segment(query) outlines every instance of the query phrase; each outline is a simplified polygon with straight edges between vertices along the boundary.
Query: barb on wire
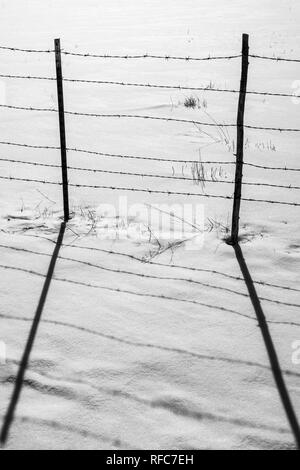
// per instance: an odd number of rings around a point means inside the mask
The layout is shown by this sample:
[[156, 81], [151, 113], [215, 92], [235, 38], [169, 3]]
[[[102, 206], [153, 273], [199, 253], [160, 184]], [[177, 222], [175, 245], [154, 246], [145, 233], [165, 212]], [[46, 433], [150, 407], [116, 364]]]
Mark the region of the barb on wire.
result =
[[[64, 82], [79, 83], [122, 86], [129, 87], [138, 87], [160, 89], [167, 89], [182, 90], [216, 92], [231, 93], [235, 94], [239, 93], [239, 90], [231, 89], [217, 88], [213, 88], [210, 86], [203, 86], [195, 87], [180, 85], [164, 85], [160, 84], [140, 83], [131, 83], [119, 81], [99, 80], [80, 79], [64, 78]], [[24, 79], [56, 81], [56, 78], [52, 77], [35, 76], [25, 75], [18, 75], [0, 74], [0, 78]], [[295, 94], [287, 93], [264, 92], [254, 91], [246, 91], [247, 95], [269, 96], [280, 97], [288, 97], [292, 98], [296, 96]]]
[[[163, 175], [144, 173], [132, 172], [109, 170], [98, 169], [69, 166], [68, 167], [69, 170], [78, 171], [82, 171], [94, 173], [110, 174], [115, 175], [130, 176], [134, 176], [161, 179], [165, 179], [185, 181], [195, 181], [195, 177], [190, 177], [170, 175]], [[27, 165], [46, 167], [55, 168], [61, 168], [61, 166], [59, 165], [28, 161], [5, 158], [0, 157], [0, 161], [15, 163], [19, 163]], [[259, 183], [243, 181], [243, 185], [254, 186], [258, 186], [288, 189], [300, 190], [300, 186], [285, 185], [281, 185], [268, 183]], [[229, 184], [233, 185], [234, 181], [230, 180], [201, 178], [200, 182], [214, 183]]]

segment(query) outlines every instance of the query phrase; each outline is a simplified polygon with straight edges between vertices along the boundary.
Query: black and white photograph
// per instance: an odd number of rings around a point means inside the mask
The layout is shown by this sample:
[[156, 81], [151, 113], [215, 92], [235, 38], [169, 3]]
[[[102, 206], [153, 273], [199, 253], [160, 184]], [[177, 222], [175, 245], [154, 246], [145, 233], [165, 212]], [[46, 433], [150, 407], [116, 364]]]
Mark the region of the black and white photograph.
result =
[[199, 464], [199, 451], [291, 451], [300, 449], [300, 5], [296, 0], [0, 0], [0, 451], [98, 451], [103, 465], [133, 468]]

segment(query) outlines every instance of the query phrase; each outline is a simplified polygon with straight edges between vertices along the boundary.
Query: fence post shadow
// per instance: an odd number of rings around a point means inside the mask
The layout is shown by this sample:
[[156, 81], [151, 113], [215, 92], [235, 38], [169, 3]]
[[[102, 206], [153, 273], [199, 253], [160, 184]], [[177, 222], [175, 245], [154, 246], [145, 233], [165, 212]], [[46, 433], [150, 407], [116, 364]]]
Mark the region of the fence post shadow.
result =
[[59, 252], [63, 239], [66, 227], [66, 222], [61, 223], [61, 224], [58, 236], [48, 269], [40, 297], [36, 310], [33, 321], [18, 370], [15, 381], [14, 389], [3, 422], [0, 438], [0, 442], [2, 446], [6, 443], [19, 399], [22, 390], [24, 379], [30, 356], [36, 336], [41, 317], [51, 282]]
[[283, 376], [279, 361], [264, 313], [253, 281], [244, 258], [242, 250], [238, 243], [233, 245], [233, 248], [246, 284], [251, 301], [254, 308], [264, 341], [268, 355], [273, 375], [286, 415], [294, 436], [298, 449], [300, 449], [300, 430], [298, 420], [291, 401]]

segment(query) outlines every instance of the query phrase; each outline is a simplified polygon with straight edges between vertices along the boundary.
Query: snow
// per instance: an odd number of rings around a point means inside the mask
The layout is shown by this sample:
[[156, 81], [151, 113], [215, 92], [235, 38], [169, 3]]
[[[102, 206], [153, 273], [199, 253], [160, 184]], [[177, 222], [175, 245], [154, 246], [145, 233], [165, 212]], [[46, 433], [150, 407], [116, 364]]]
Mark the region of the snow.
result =
[[[232, 200], [70, 187], [72, 216], [61, 248], [6, 447], [10, 449], [133, 449], [282, 449], [296, 446], [276, 387], [258, 323], [232, 247], [223, 242], [232, 209]], [[249, 32], [251, 53], [299, 58], [299, 2], [216, 0], [201, 2], [194, 0], [151, 0], [111, 1], [1, 0], [0, 45], [51, 50], [54, 37], [61, 37], [62, 47], [69, 51], [120, 54], [150, 53], [187, 56], [230, 55], [240, 52], [242, 33]], [[6, 344], [7, 363], [0, 362], [1, 391], [0, 412], [3, 420], [13, 390], [14, 382], [62, 220], [62, 188], [34, 183], [0, 180], [0, 222], [1, 278], [0, 341]], [[292, 362], [293, 344], [300, 339], [299, 320], [299, 267], [300, 255], [298, 207], [244, 202], [241, 215], [242, 249], [251, 274], [261, 300], [295, 411], [300, 414], [300, 365]], [[233, 160], [232, 149], [224, 140], [216, 144], [219, 130], [180, 123], [111, 118], [66, 117], [67, 146], [109, 153], [186, 160], [208, 160], [215, 162]], [[226, 94], [65, 83], [65, 108], [69, 111], [135, 114], [232, 123], [236, 122], [237, 95]], [[215, 87], [239, 88], [240, 60], [198, 62], [146, 60], [127, 61], [63, 56], [63, 75], [68, 78], [198, 86], [214, 83]], [[1, 141], [59, 146], [57, 114], [0, 109]], [[247, 130], [245, 160], [257, 165], [298, 167], [299, 134]], [[191, 165], [104, 157], [68, 152], [69, 166], [94, 169], [191, 177]], [[202, 194], [201, 186], [189, 181], [70, 171], [69, 178], [72, 184], [104, 185]], [[252, 125], [299, 128], [299, 106], [290, 98], [247, 96], [246, 121]], [[270, 62], [251, 59], [248, 90], [293, 93], [299, 64]], [[2, 104], [41, 107], [57, 107], [55, 82], [1, 79]], [[183, 241], [185, 233], [174, 237], [164, 217], [163, 233], [158, 230], [157, 219], [149, 225], [147, 203], [158, 208], [187, 204], [196, 210], [198, 224], [205, 223], [196, 240]], [[55, 76], [54, 56], [1, 51], [1, 73]], [[0, 162], [0, 175], [60, 181], [60, 169]], [[1, 145], [1, 157], [59, 165], [60, 152]], [[245, 166], [245, 181], [297, 186], [297, 172], [273, 172]], [[244, 186], [243, 197], [298, 202], [297, 190]], [[233, 188], [230, 184], [206, 183], [205, 193], [232, 196]], [[199, 98], [202, 109], [186, 109], [182, 103], [190, 94]], [[223, 178], [233, 179], [233, 167], [223, 164]], [[120, 206], [121, 197], [125, 213], [109, 211]], [[230, 144], [235, 137], [234, 128], [229, 130]], [[205, 165], [208, 174], [213, 165]]]

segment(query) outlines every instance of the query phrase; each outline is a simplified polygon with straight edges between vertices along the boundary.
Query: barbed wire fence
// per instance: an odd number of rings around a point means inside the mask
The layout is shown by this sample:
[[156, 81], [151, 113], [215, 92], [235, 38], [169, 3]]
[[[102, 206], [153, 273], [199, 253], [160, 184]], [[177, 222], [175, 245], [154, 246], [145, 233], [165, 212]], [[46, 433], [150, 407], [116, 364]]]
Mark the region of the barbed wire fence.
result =
[[[39, 76], [0, 74], [2, 78], [21, 80], [44, 80], [55, 81], [57, 85], [58, 109], [0, 104], [0, 108], [44, 113], [57, 113], [59, 118], [60, 146], [37, 145], [20, 142], [0, 141], [0, 145], [32, 149], [61, 150], [61, 165], [16, 159], [1, 156], [0, 161], [47, 168], [62, 168], [62, 182], [40, 179], [0, 175], [0, 180], [27, 182], [61, 186], [63, 191], [64, 221], [61, 226], [53, 254], [44, 253], [28, 250], [24, 252], [44, 256], [50, 256], [51, 260], [36, 313], [16, 380], [13, 395], [6, 414], [0, 436], [1, 443], [6, 442], [15, 411], [33, 343], [49, 287], [51, 278], [77, 285], [132, 295], [171, 301], [184, 302], [249, 318], [255, 320], [252, 316], [230, 309], [195, 300], [166, 296], [92, 284], [53, 276], [55, 264], [58, 258], [91, 266], [107, 271], [146, 278], [173, 280], [195, 283], [244, 296], [248, 294], [186, 278], [164, 277], [107, 267], [68, 257], [59, 256], [59, 251], [62, 244], [66, 223], [70, 219], [69, 206], [69, 187], [158, 194], [211, 198], [233, 201], [231, 236], [229, 243], [233, 245], [243, 276], [240, 278], [213, 270], [201, 269], [203, 271], [245, 281], [253, 304], [262, 333], [276, 384], [288, 419], [298, 447], [300, 446], [300, 434], [298, 422], [284, 381], [282, 372], [268, 327], [268, 323], [287, 324], [293, 326], [300, 324], [293, 322], [267, 321], [260, 305], [260, 300], [298, 308], [298, 304], [283, 302], [265, 297], [258, 297], [239, 244], [239, 225], [241, 201], [287, 206], [300, 206], [300, 202], [289, 202], [270, 199], [246, 198], [242, 196], [242, 186], [279, 188], [291, 191], [300, 189], [300, 186], [247, 181], [243, 182], [243, 166], [257, 168], [270, 172], [299, 172], [300, 168], [284, 166], [270, 166], [244, 161], [244, 130], [249, 129], [291, 133], [300, 132], [299, 128], [284, 128], [249, 125], [244, 123], [244, 114], [247, 95], [256, 95], [278, 97], [296, 97], [292, 94], [269, 92], [247, 91], [247, 83], [249, 58], [267, 61], [299, 63], [300, 59], [293, 59], [249, 54], [248, 35], [244, 34], [242, 53], [237, 55], [197, 57], [187, 57], [145, 54], [135, 55], [118, 55], [79, 53], [61, 50], [59, 38], [55, 40], [54, 50], [22, 49], [0, 45], [0, 49], [12, 52], [46, 54], [55, 54], [56, 70], [56, 78]], [[69, 115], [99, 118], [139, 119], [192, 124], [218, 128], [236, 128], [237, 134], [236, 159], [228, 161], [201, 161], [201, 163], [227, 165], [235, 167], [235, 179], [231, 181], [202, 177], [203, 182], [232, 185], [234, 189], [234, 196], [229, 196], [196, 192], [185, 192], [107, 185], [76, 184], [68, 181], [68, 171], [88, 172], [155, 179], [193, 181], [193, 178], [163, 175], [155, 173], [120, 171], [69, 166], [67, 162], [67, 152], [75, 152], [90, 156], [128, 160], [132, 159], [152, 162], [199, 163], [199, 160], [187, 160], [156, 157], [107, 153], [66, 146], [65, 115]], [[237, 123], [200, 122], [200, 121], [157, 116], [129, 114], [104, 114], [64, 110], [63, 81], [91, 84], [108, 84], [117, 86], [202, 91], [239, 94]], [[83, 80], [75, 78], [63, 78], [61, 55], [121, 60], [152, 59], [160, 60], [193, 61], [233, 60], [242, 58], [240, 90], [209, 87], [190, 87], [158, 84], [130, 83], [117, 81]], [[14, 266], [9, 266], [1, 264], [0, 268], [15, 270], [41, 276], [40, 273]], [[293, 288], [258, 281], [257, 283], [283, 289], [293, 290]], [[194, 270], [199, 268], [181, 266], [172, 264], [174, 268]], [[119, 255], [142, 261], [132, 255], [114, 252]], [[25, 251], [24, 249], [2, 245], [2, 248]], [[165, 264], [148, 261], [152, 264], [160, 266]], [[90, 250], [96, 248], [76, 246]], [[126, 340], [126, 344], [135, 344]]]
[[[268, 199], [246, 198], [242, 196], [242, 187], [246, 186], [278, 188], [289, 190], [299, 190], [300, 186], [269, 183], [262, 183], [251, 181], [243, 182], [243, 170], [244, 166], [270, 171], [300, 172], [300, 168], [285, 166], [271, 166], [244, 161], [244, 130], [248, 129], [287, 133], [295, 133], [300, 132], [300, 128], [258, 126], [244, 123], [245, 100], [247, 95], [292, 98], [298, 95], [288, 93], [247, 90], [247, 80], [249, 59], [280, 62], [299, 63], [300, 59], [277, 57], [249, 54], [248, 35], [243, 34], [243, 42], [242, 53], [233, 55], [197, 57], [147, 54], [127, 54], [123, 55], [84, 53], [79, 53], [61, 49], [59, 38], [54, 41], [54, 49], [28, 49], [5, 46], [0, 46], [0, 50], [4, 50], [9, 52], [35, 54], [55, 54], [56, 77], [28, 75], [0, 74], [0, 78], [15, 80], [35, 80], [56, 82], [57, 86], [58, 108], [42, 108], [27, 106], [0, 104], [0, 108], [21, 111], [48, 113], [57, 113], [59, 117], [60, 141], [60, 146], [37, 145], [18, 142], [0, 141], [0, 145], [49, 150], [60, 150], [61, 156], [61, 165], [50, 164], [0, 157], [1, 161], [42, 167], [61, 168], [62, 174], [62, 182], [55, 182], [44, 179], [28, 178], [22, 178], [0, 175], [0, 179], [5, 180], [29, 182], [62, 186], [63, 191], [64, 217], [65, 223], [70, 219], [68, 187], [74, 187], [139, 192], [154, 194], [176, 195], [233, 200], [233, 207], [231, 237], [230, 242], [235, 245], [238, 241], [239, 233], [240, 202], [243, 201], [293, 206], [300, 207], [300, 202], [291, 202]], [[116, 154], [71, 147], [67, 147], [66, 143], [65, 122], [65, 115], [79, 116], [93, 118], [137, 119], [197, 125], [205, 127], [222, 128], [237, 128], [237, 148], [234, 160], [226, 161], [219, 161], [201, 160], [201, 164], [212, 164], [229, 165], [235, 168], [235, 180], [207, 178], [203, 176], [203, 183], [217, 183], [231, 185], [234, 189], [234, 196], [228, 196], [196, 192], [173, 191], [109, 185], [94, 185], [69, 183], [67, 170], [83, 172], [140, 177], [144, 178], [183, 181], [194, 181], [192, 177], [164, 175], [155, 173], [120, 171], [69, 166], [67, 162], [67, 152], [75, 152], [89, 155], [128, 160], [139, 160], [153, 162], [166, 162], [188, 164], [197, 164], [200, 160], [189, 160], [139, 155]], [[205, 92], [235, 94], [239, 96], [237, 123], [206, 122], [195, 120], [136, 114], [107, 114], [74, 111], [64, 109], [63, 82], [159, 89], [169, 89], [181, 91], [201, 91]], [[98, 58], [110, 60], [155, 60], [196, 62], [207, 61], [220, 61], [241, 59], [242, 64], [240, 89], [217, 88], [211, 85], [195, 87], [154, 83], [127, 82], [110, 80], [93, 80], [63, 77], [62, 68], [62, 55], [83, 58]]]

